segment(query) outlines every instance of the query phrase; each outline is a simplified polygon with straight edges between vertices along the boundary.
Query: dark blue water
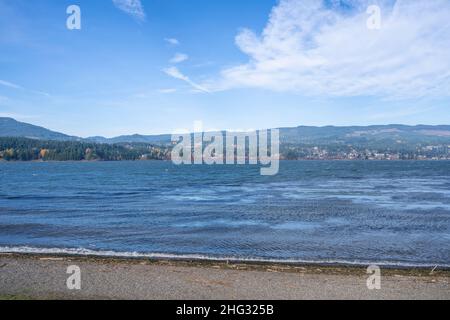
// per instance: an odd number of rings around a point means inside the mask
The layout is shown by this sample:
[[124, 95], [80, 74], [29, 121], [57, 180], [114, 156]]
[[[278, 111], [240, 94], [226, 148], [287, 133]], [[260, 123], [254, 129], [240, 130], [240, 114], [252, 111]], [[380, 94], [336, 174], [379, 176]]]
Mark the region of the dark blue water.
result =
[[0, 251], [61, 252], [133, 256], [166, 257], [230, 258], [268, 260], [355, 263], [375, 263], [395, 265], [450, 265], [450, 162], [355, 162], [302, 161], [298, 162], [282, 162], [278, 176], [268, 177], [259, 176], [259, 167], [245, 166], [175, 166], [169, 162], [27, 163], [0, 163]]

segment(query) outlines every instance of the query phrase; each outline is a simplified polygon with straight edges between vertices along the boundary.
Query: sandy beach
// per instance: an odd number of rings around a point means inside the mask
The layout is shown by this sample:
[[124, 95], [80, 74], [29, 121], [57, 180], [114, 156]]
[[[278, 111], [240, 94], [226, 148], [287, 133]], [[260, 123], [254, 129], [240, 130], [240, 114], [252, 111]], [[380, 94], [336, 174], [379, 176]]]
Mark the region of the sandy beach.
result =
[[[355, 299], [450, 299], [450, 271], [419, 269], [382, 269], [381, 290], [368, 290], [366, 283], [368, 276], [365, 268], [325, 266], [313, 266], [258, 264], [244, 264], [198, 261], [154, 261], [139, 259], [121, 259], [67, 256], [31, 255], [0, 254], [0, 299], [154, 299], [158, 300], [175, 299], [226, 299]], [[72, 265], [78, 266], [81, 271], [81, 290], [68, 290], [66, 283], [68, 277], [67, 268]]]

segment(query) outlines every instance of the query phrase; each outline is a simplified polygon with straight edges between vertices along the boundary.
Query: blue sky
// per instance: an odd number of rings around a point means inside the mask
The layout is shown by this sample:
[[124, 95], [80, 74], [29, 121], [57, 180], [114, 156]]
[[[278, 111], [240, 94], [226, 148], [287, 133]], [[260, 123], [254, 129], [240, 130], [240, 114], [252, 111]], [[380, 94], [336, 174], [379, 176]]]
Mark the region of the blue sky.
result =
[[[450, 124], [450, 24], [448, 20], [450, 5], [447, 0], [411, 1], [382, 0], [378, 1], [258, 0], [233, 1], [205, 0], [70, 0], [0, 0], [0, 116], [7, 116], [78, 136], [170, 133], [178, 129], [192, 129], [194, 121], [202, 121], [206, 129], [231, 129], [244, 130], [271, 127], [306, 125], [360, 125], [393, 123], [416, 124]], [[81, 8], [81, 30], [67, 30], [66, 25], [66, 7], [74, 4]], [[365, 9], [375, 2], [381, 9], [381, 30], [369, 30], [365, 22], [370, 16]]]

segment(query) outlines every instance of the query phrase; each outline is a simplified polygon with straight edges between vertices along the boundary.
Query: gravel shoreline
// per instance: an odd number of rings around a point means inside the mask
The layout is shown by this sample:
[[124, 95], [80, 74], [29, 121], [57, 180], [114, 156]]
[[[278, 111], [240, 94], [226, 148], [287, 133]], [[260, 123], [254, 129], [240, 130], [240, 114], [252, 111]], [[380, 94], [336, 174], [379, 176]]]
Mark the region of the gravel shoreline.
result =
[[[415, 268], [382, 268], [381, 290], [369, 290], [366, 285], [367, 277], [366, 268], [349, 266], [301, 265], [284, 264], [174, 260], [154, 260], [135, 258], [130, 259], [83, 256], [20, 254], [0, 254], [0, 299], [128, 299], [181, 300], [217, 299], [222, 300], [244, 299], [268, 300], [279, 299], [450, 299], [450, 270]], [[68, 290], [66, 283], [68, 277], [67, 268], [72, 265], [79, 266], [81, 271], [81, 290]]]

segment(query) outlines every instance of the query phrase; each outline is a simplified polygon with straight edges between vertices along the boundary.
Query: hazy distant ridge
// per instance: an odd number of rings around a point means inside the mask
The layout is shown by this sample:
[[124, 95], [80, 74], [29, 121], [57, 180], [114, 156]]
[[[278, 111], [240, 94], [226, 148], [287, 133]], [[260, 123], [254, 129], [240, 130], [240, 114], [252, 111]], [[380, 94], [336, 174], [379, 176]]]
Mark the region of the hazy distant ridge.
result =
[[0, 117], [0, 137], [23, 137], [27, 138], [45, 140], [68, 141], [72, 141], [83, 140], [79, 137], [71, 136], [57, 132], [38, 126], [30, 124], [17, 121], [15, 119], [9, 118]]
[[[378, 142], [419, 143], [417, 142], [430, 143], [450, 143], [450, 125], [440, 125], [438, 126], [426, 125], [411, 126], [396, 124], [390, 125], [356, 126], [335, 127], [337, 126], [316, 127], [312, 126], [302, 126], [290, 128], [281, 128], [280, 131], [281, 142], [285, 144], [325, 144], [336, 143], [340, 144], [351, 143]], [[127, 135], [111, 138], [107, 138], [99, 136], [84, 138], [68, 135], [30, 124], [17, 121], [11, 118], [0, 118], [0, 137], [23, 137], [42, 140], [71, 141], [87, 141], [91, 142], [112, 144], [117, 143], [136, 143], [165, 144], [170, 143], [171, 135], [167, 134], [163, 135]]]

